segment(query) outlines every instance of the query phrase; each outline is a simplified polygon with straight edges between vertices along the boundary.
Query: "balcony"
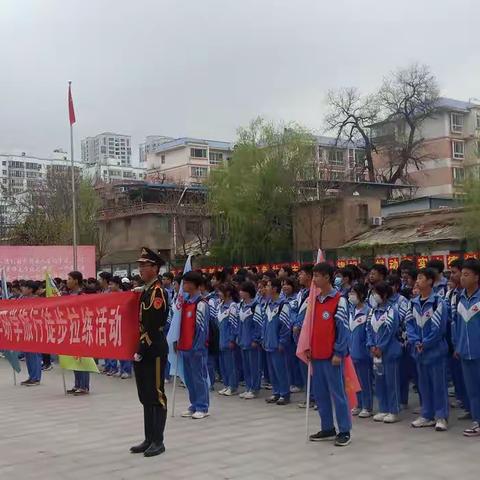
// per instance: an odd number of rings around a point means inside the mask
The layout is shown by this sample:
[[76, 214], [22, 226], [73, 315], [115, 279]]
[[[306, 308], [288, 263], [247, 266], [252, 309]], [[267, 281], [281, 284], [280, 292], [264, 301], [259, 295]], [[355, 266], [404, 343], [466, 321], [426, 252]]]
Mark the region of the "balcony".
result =
[[206, 205], [197, 205], [187, 204], [183, 205], [155, 203], [138, 203], [125, 206], [119, 206], [114, 208], [104, 209], [99, 212], [98, 220], [104, 221], [135, 216], [152, 214], [161, 215], [171, 215], [193, 217], [207, 217], [209, 215]]

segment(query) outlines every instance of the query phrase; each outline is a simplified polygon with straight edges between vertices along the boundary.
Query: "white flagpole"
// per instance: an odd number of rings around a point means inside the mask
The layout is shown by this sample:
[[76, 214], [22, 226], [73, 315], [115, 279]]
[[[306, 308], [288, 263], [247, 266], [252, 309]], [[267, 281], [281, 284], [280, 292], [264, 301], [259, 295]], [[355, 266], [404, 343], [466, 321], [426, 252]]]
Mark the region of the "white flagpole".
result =
[[175, 415], [175, 405], [176, 393], [176, 389], [178, 362], [178, 358], [179, 354], [177, 349], [176, 352], [176, 360], [174, 376], [172, 391], [172, 412], [171, 417], [173, 418]]
[[[74, 158], [74, 154], [73, 131], [73, 125], [70, 121], [70, 133], [71, 173], [72, 200], [72, 212], [73, 234], [73, 270], [77, 271], [77, 232], [76, 209], [76, 196], [75, 181]], [[69, 90], [71, 93], [71, 81], [69, 81]]]
[[308, 361], [307, 376], [306, 401], [306, 414], [305, 421], [306, 441], [308, 444], [309, 440], [309, 419], [310, 401], [311, 381], [312, 369], [311, 360]]

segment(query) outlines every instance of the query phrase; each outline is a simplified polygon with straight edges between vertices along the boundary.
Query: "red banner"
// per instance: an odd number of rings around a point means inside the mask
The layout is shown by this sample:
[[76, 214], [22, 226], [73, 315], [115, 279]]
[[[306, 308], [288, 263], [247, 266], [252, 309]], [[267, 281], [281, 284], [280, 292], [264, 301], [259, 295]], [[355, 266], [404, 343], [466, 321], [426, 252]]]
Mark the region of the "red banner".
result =
[[[66, 278], [69, 272], [73, 271], [73, 247], [69, 246], [0, 246], [0, 269], [4, 269], [8, 282], [19, 279], [34, 280], [43, 280], [47, 271], [54, 277]], [[96, 269], [95, 246], [77, 246], [77, 270], [81, 272], [85, 278], [96, 276]]]
[[391, 270], [397, 270], [399, 267], [399, 261], [400, 263], [399, 257], [389, 257], [388, 260], [388, 269]]
[[469, 259], [473, 258], [474, 259], [478, 259], [478, 252], [468, 252], [464, 254], [464, 259]]
[[460, 259], [460, 254], [451, 254], [447, 255], [447, 267], [450, 267], [452, 262], [456, 260]]
[[386, 258], [384, 257], [376, 257], [375, 260], [375, 264], [381, 264], [386, 266]]
[[417, 259], [417, 268], [425, 268], [429, 260], [429, 257], [427, 256], [418, 256]]
[[84, 357], [123, 359], [132, 359], [137, 347], [139, 332], [138, 320], [139, 308], [139, 294], [132, 292], [115, 293], [13, 300], [0, 300], [0, 349], [42, 353], [50, 353]]

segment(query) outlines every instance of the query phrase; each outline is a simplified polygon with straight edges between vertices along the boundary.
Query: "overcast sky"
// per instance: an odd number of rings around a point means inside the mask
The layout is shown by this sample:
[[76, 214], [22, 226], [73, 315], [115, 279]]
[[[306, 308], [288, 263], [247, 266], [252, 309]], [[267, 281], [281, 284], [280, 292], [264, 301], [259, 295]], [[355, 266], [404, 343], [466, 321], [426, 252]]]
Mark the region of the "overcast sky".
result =
[[480, 96], [480, 51], [478, 39], [479, 0], [261, 0], [0, 0], [0, 153], [23, 152], [45, 156], [55, 148], [69, 149], [67, 102], [67, 81], [72, 80], [77, 121], [75, 132], [77, 155], [81, 138], [105, 131], [132, 134], [135, 158], [138, 144], [147, 135], [192, 136], [222, 140], [234, 140], [236, 129], [258, 115], [277, 120], [296, 121], [321, 132], [326, 90], [343, 86], [357, 86], [365, 91], [373, 90], [385, 75], [397, 67], [416, 61], [429, 64], [437, 76], [444, 95], [466, 100]]

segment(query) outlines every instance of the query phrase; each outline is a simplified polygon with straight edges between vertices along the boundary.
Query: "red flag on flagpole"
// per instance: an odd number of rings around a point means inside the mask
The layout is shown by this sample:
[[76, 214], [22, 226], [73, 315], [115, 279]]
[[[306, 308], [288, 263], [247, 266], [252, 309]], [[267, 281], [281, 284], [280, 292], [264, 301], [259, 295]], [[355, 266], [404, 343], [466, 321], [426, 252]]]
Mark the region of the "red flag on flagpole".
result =
[[68, 99], [69, 117], [70, 125], [73, 125], [76, 121], [75, 117], [75, 113], [73, 104], [73, 100], [71, 92], [71, 82], [69, 82], [68, 95]]

